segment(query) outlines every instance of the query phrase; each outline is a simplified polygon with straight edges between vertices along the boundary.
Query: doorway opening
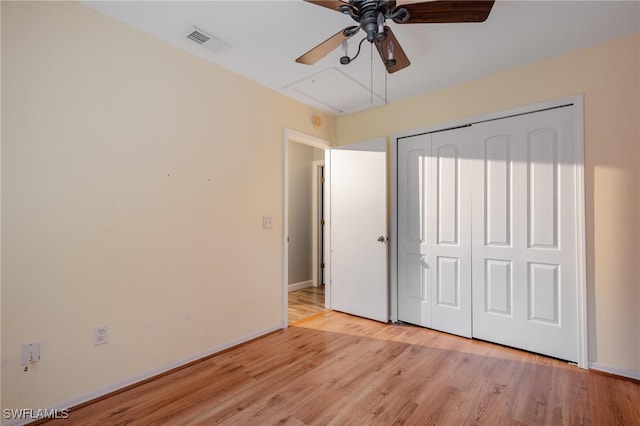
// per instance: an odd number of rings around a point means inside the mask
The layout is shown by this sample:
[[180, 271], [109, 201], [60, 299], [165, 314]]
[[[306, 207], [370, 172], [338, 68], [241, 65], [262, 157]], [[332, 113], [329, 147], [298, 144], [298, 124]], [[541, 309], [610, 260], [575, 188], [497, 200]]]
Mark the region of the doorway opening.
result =
[[289, 130], [285, 131], [284, 149], [285, 156], [284, 209], [284, 242], [283, 271], [284, 281], [283, 314], [283, 324], [292, 324], [328, 308], [328, 291], [325, 291], [328, 263], [325, 259], [327, 228], [325, 217], [327, 206], [325, 192], [325, 152], [330, 146], [324, 141]]
[[[302, 258], [297, 254], [289, 253], [288, 323], [292, 324], [317, 313], [325, 310], [325, 291], [324, 230], [325, 226], [324, 205], [324, 159], [312, 161], [311, 166], [308, 172], [311, 176], [311, 220], [308, 224], [311, 232], [311, 264], [312, 278], [311, 282], [292, 283], [292, 277], [301, 266], [292, 264], [297, 261], [307, 263], [307, 259]], [[307, 174], [302, 166], [307, 163], [306, 159], [301, 159], [297, 152], [299, 147], [290, 148], [289, 162], [291, 171], [290, 178], [289, 233], [290, 243], [292, 237], [296, 240], [293, 249], [304, 253], [305, 251], [299, 247], [301, 242], [306, 244], [305, 233], [299, 229], [300, 221], [305, 218], [297, 217], [297, 212], [305, 210], [303, 206], [297, 206], [293, 209], [291, 203], [309, 203], [309, 198], [297, 191], [292, 191], [292, 184], [291, 179], [297, 179], [296, 185], [306, 181]], [[313, 158], [324, 156], [324, 152], [313, 147]], [[301, 166], [298, 176], [294, 176], [297, 166]], [[296, 161], [303, 161], [300, 165], [291, 164]]]

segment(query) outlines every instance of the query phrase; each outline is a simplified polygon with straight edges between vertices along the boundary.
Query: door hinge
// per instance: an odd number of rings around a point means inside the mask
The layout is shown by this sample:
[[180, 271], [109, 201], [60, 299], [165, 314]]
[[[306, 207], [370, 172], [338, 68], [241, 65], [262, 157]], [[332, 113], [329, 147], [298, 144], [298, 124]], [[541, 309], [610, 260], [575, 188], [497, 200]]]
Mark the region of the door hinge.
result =
[[322, 176], [320, 178], [321, 183], [325, 183], [325, 178], [326, 177]]
[[321, 225], [324, 226], [325, 225], [325, 221], [323, 218], [321, 221]]
[[325, 268], [325, 264], [323, 263], [321, 263], [321, 269], [324, 269]]

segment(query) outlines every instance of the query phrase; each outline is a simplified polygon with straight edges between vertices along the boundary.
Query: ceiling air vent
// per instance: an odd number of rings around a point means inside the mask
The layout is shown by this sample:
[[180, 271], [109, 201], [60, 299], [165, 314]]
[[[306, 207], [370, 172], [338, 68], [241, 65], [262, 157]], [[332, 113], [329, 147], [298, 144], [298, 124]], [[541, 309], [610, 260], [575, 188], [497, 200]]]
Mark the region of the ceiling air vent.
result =
[[194, 26], [192, 32], [186, 36], [187, 38], [215, 53], [220, 54], [228, 50], [231, 46], [209, 34], [199, 28]]
[[196, 29], [192, 33], [187, 36], [187, 38], [199, 44], [203, 44], [212, 38], [208, 36]]

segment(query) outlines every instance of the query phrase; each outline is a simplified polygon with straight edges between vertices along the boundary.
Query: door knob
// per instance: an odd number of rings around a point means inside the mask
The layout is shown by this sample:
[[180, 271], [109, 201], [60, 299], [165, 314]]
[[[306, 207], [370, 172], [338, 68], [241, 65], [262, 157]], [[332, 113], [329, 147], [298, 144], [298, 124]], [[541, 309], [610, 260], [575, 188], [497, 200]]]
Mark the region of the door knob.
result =
[[385, 242], [385, 237], [381, 235], [382, 236], [378, 236], [377, 239], [378, 242]]

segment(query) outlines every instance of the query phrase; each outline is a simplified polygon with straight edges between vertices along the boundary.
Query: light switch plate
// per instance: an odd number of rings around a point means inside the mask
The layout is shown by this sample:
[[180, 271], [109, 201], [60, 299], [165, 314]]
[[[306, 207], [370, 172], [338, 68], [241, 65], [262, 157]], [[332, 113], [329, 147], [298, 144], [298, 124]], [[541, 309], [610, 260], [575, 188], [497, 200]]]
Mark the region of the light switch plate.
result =
[[35, 341], [33, 342], [22, 344], [21, 361], [22, 365], [26, 365], [30, 363], [38, 362], [40, 359], [40, 341]]

